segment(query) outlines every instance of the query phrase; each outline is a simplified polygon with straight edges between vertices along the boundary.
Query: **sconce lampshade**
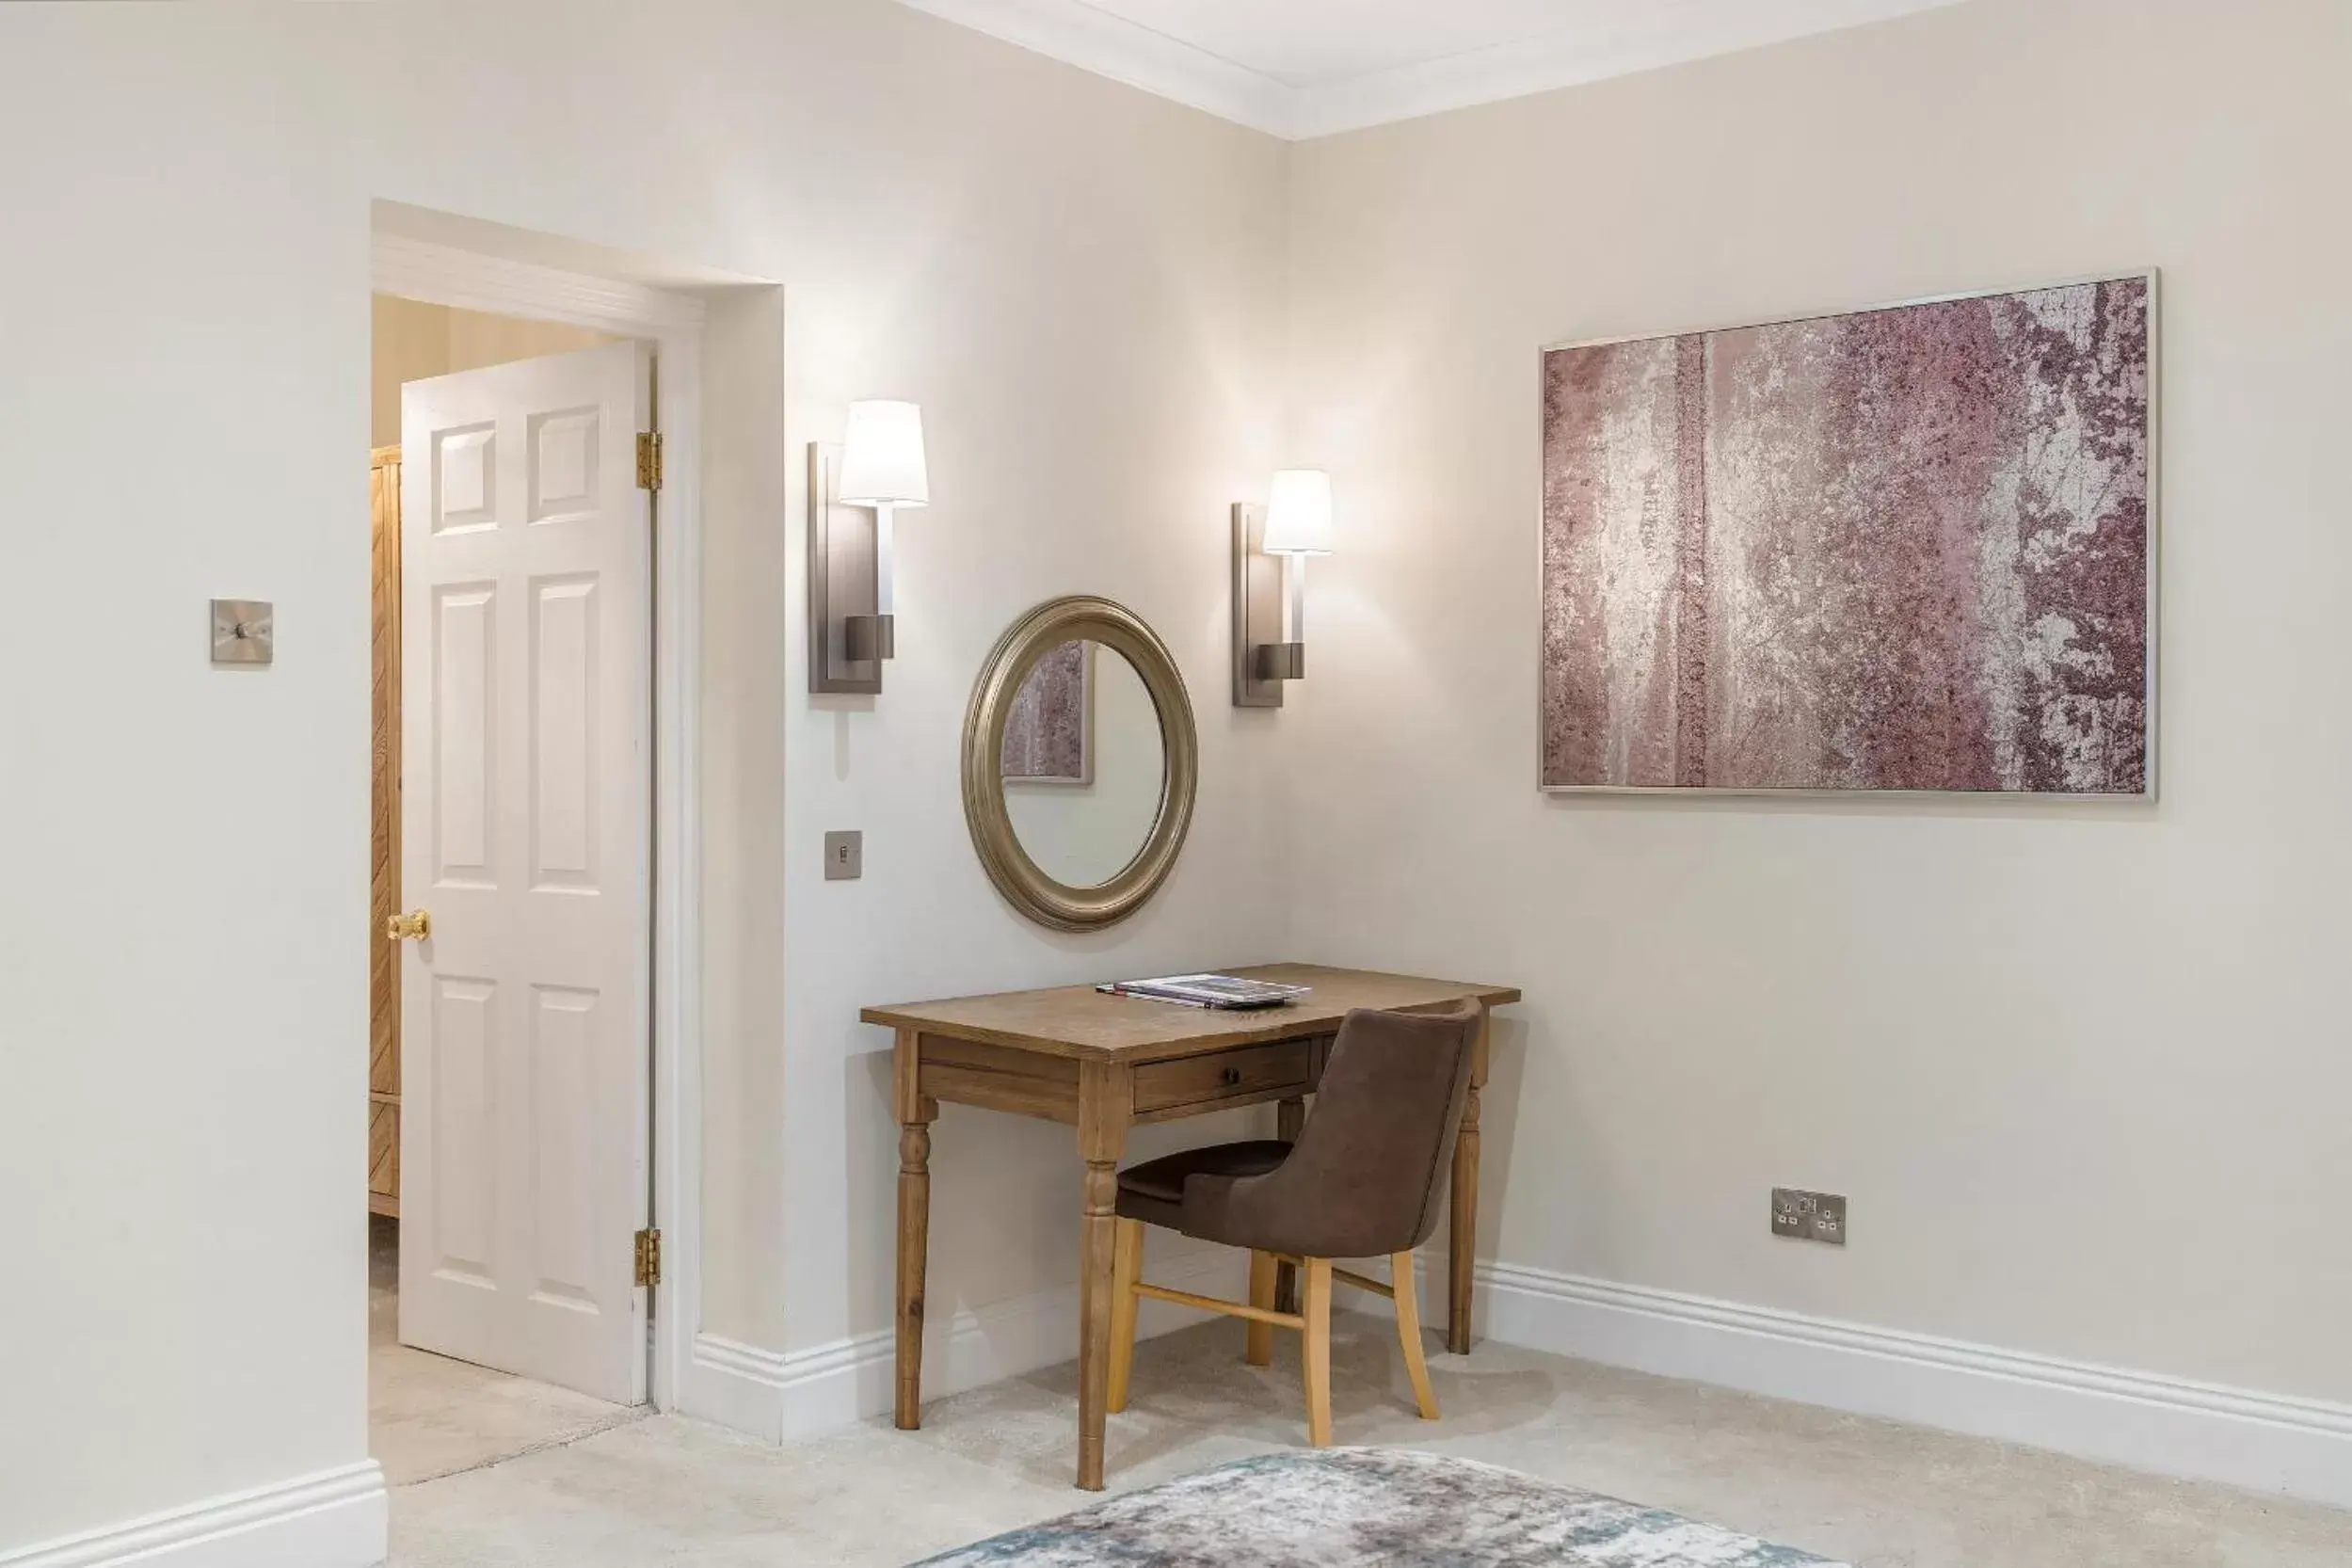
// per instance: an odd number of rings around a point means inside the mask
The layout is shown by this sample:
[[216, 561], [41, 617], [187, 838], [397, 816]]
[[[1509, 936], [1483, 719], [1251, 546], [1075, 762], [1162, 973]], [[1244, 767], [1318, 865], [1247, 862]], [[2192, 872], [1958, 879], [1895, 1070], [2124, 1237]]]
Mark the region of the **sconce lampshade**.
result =
[[1318, 555], [1333, 553], [1335, 544], [1332, 491], [1328, 474], [1320, 470], [1278, 471], [1273, 477], [1260, 548], [1270, 554]]
[[856, 506], [923, 506], [928, 503], [927, 472], [919, 405], [907, 401], [863, 400], [851, 403], [839, 482], [839, 501]]

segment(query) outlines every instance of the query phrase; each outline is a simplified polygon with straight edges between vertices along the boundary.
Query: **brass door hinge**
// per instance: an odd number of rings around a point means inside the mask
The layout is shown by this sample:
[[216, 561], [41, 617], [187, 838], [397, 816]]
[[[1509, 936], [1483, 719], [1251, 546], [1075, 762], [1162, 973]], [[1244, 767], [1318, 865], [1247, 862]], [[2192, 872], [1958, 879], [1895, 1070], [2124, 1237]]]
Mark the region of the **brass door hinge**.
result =
[[634, 1239], [635, 1254], [634, 1283], [640, 1287], [658, 1286], [661, 1282], [661, 1232], [657, 1227], [636, 1231]]
[[636, 481], [638, 488], [651, 491], [660, 491], [663, 482], [663, 436], [657, 432], [640, 432], [636, 438]]

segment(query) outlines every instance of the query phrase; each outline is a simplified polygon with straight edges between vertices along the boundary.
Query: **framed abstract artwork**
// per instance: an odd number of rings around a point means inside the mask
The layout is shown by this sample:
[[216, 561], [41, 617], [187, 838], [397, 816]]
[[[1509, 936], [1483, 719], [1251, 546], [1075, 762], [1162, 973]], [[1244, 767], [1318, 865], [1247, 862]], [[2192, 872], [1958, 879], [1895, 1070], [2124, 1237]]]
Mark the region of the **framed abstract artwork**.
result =
[[1004, 720], [1001, 776], [1007, 783], [1083, 786], [1093, 783], [1093, 643], [1082, 638], [1063, 642], [1046, 653], [1024, 680]]
[[1540, 784], [1548, 791], [1916, 792], [2139, 798], [2154, 793], [2154, 457], [2156, 274], [2150, 272], [1720, 329], [1554, 346], [1542, 352]]

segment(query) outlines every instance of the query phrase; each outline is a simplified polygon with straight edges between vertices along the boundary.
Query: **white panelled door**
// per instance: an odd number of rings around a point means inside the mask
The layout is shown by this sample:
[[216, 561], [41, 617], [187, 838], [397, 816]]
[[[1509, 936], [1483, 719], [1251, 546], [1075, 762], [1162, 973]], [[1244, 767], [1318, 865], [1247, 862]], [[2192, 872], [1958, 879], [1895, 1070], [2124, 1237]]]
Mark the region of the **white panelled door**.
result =
[[651, 427], [651, 349], [632, 342], [413, 382], [403, 388], [402, 876], [404, 906], [430, 914], [430, 936], [403, 944], [403, 1106], [399, 1336], [402, 1343], [633, 1405], [647, 1398], [647, 1290], [635, 1285], [635, 1235], [648, 1221], [651, 495], [637, 485], [636, 433]]

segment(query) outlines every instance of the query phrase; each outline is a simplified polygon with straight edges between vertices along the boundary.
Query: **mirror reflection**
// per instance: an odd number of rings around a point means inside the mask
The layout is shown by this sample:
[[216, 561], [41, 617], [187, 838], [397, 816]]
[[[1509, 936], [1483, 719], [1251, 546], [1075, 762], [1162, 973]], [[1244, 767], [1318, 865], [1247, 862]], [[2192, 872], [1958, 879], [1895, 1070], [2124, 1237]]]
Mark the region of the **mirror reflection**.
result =
[[1124, 655], [1103, 644], [1080, 638], [1059, 644], [1041, 657], [1004, 712], [1001, 768], [1007, 813], [1023, 850], [1044, 873], [1069, 887], [1095, 888], [1113, 879], [1145, 846], [1159, 815], [1166, 772], [1159, 714], [1146, 685]]

